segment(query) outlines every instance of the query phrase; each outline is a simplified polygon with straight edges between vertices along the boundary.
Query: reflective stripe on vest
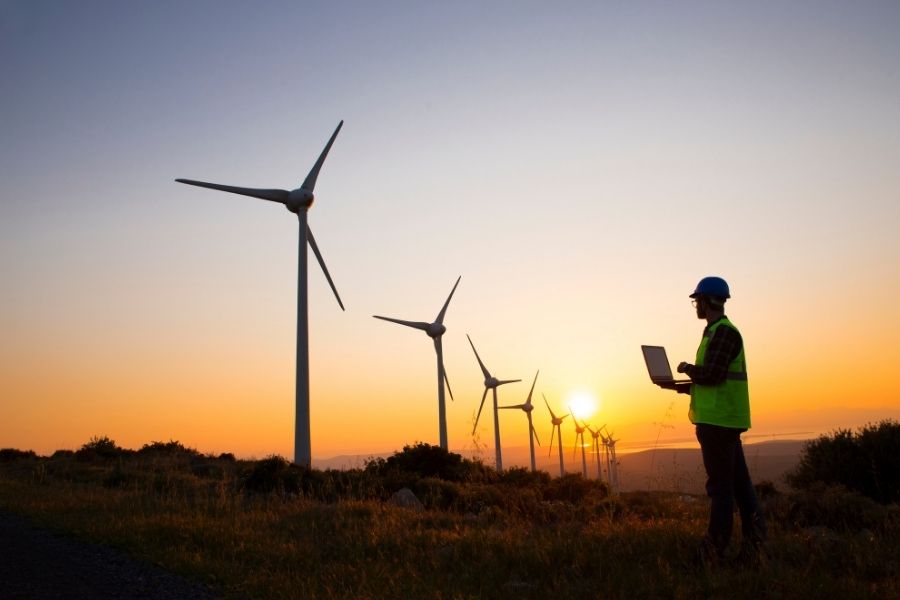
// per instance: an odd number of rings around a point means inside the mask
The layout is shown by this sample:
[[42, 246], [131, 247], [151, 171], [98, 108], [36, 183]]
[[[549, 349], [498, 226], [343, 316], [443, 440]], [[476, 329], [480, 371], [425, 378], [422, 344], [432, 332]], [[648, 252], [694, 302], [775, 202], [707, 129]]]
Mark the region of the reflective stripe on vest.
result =
[[[689, 417], [692, 423], [703, 423], [733, 428], [750, 429], [749, 395], [744, 350], [742, 345], [741, 350], [729, 365], [725, 380], [717, 385], [701, 385], [695, 383], [691, 385], [691, 398]], [[739, 331], [727, 318], [723, 317], [706, 330], [698, 349], [695, 363], [698, 367], [703, 365], [708, 344], [718, 328], [724, 326]]]

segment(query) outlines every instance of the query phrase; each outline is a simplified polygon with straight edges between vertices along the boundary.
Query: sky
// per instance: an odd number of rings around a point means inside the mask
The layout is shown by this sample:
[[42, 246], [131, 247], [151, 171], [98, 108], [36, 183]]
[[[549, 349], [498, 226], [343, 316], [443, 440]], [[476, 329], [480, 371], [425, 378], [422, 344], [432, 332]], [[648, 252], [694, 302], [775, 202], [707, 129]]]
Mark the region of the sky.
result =
[[[559, 414], [576, 391], [594, 397], [597, 411], [586, 420], [615, 432], [621, 450], [692, 440], [686, 398], [650, 385], [639, 345], [666, 345], [672, 363], [692, 360], [703, 329], [687, 298], [701, 276], [722, 275], [732, 288], [726, 312], [745, 337], [754, 425], [745, 440], [810, 436], [900, 416], [900, 385], [896, 374], [900, 322], [900, 5], [895, 2], [308, 2], [0, 0], [0, 445], [51, 453], [105, 434], [127, 448], [172, 439], [205, 452], [255, 457], [293, 454], [297, 219], [277, 204], [174, 183], [176, 177], [263, 188], [298, 188], [339, 120], [345, 123], [319, 176], [309, 222], [347, 309], [342, 313], [312, 256], [309, 265], [312, 458], [391, 452], [418, 441], [438, 442], [435, 358], [431, 340], [420, 332], [371, 318], [376, 314], [417, 321], [433, 321], [458, 277], [462, 278], [445, 317], [444, 358], [455, 399], [447, 407], [450, 450], [494, 455], [491, 414], [471, 432], [484, 384], [466, 333], [494, 376], [525, 381], [499, 388], [500, 404], [521, 404], [537, 371], [535, 424], [545, 446], [551, 426], [541, 394]], [[525, 414], [503, 410], [500, 420], [503, 447], [523, 447], [528, 442]]]

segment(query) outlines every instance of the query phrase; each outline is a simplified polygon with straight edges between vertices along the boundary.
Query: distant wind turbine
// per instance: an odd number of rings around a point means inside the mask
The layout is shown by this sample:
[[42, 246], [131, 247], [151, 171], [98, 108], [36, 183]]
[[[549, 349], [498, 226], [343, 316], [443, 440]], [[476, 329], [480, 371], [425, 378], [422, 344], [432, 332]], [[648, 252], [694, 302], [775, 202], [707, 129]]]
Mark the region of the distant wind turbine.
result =
[[532, 402], [532, 396], [539, 372], [537, 370], [532, 386], [525, 403], [517, 405], [507, 406], [501, 406], [500, 409], [513, 409], [518, 408], [524, 411], [527, 416], [529, 427], [529, 438], [531, 465], [531, 471], [535, 473], [536, 469], [534, 442], [536, 439], [540, 445], [532, 420], [532, 413], [534, 409]]
[[608, 435], [605, 439], [608, 450], [608, 454], [607, 461], [611, 492], [615, 494], [618, 493], [619, 484], [618, 471], [618, 465], [615, 444], [619, 440], [613, 437], [612, 433], [607, 430]]
[[450, 301], [461, 278], [461, 275], [456, 281], [448, 297], [433, 323], [407, 321], [389, 317], [374, 315], [374, 318], [396, 323], [423, 331], [433, 340], [437, 358], [439, 417], [439, 439], [441, 448], [448, 451], [448, 441], [444, 389], [445, 383], [452, 400], [453, 396], [447, 377], [443, 359], [442, 342], [442, 336], [446, 330], [443, 321]]
[[498, 472], [502, 470], [502, 455], [500, 439], [499, 420], [497, 393], [497, 387], [505, 384], [522, 381], [521, 379], [509, 380], [498, 380], [496, 377], [492, 376], [480, 358], [469, 335], [466, 334], [484, 376], [484, 381], [485, 389], [473, 429], [473, 436], [476, 430], [487, 394], [489, 389], [493, 391], [493, 405], [495, 444], [496, 468]]
[[175, 179], [181, 183], [258, 198], [282, 204], [291, 212], [297, 215], [299, 224], [297, 332], [296, 363], [296, 400], [294, 462], [307, 467], [311, 466], [311, 449], [309, 395], [307, 258], [306, 248], [309, 243], [342, 310], [344, 307], [307, 222], [307, 212], [314, 202], [314, 190], [318, 175], [330, 149], [343, 124], [341, 120], [301, 186], [293, 190], [245, 188], [186, 179]]
[[542, 396], [551, 415], [551, 419], [553, 427], [551, 431], [551, 444], [548, 456], [552, 455], [553, 435], [553, 430], [556, 430], [558, 437], [558, 445], [560, 468], [560, 476], [562, 477], [565, 473], [564, 467], [563, 446], [561, 435], [561, 424], [568, 414], [558, 417], [554, 414], [546, 398], [542, 393]]
[[592, 436], [592, 454], [594, 454], [596, 459], [597, 475], [598, 480], [602, 481], [601, 457], [600, 440], [602, 434], [600, 429], [595, 430], [588, 425], [587, 428]]
[[576, 445], [573, 449], [573, 456], [575, 455], [576, 449], [580, 446], [582, 455], [583, 477], [587, 480], [587, 463], [585, 453], [584, 433], [586, 425], [577, 423], [579, 422], [573, 415], [573, 420], [576, 431]]

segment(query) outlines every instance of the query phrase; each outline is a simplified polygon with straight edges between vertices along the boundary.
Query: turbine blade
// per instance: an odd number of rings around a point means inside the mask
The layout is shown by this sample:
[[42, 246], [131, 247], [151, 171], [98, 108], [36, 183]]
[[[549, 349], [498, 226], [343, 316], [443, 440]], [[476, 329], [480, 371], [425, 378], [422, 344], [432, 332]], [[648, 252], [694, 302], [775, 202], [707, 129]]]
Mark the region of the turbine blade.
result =
[[561, 420], [566, 418], [571, 415], [567, 414], [562, 416], [563, 417], [560, 417]]
[[330, 149], [343, 124], [343, 120], [341, 120], [316, 162], [301, 186], [302, 189], [312, 192], [314, 189], [319, 172]]
[[475, 425], [474, 425], [472, 433], [473, 435], [477, 429], [477, 425], [479, 421], [480, 417], [488, 391], [488, 388], [486, 387], [484, 392], [476, 419]]
[[342, 310], [346, 310], [338, 293], [318, 247], [312, 232], [308, 225], [307, 228], [307, 239], [321, 267], [338, 303]]
[[526, 405], [525, 404], [521, 404], [519, 405], [499, 406], [497, 407], [500, 409], [524, 409]]
[[459, 276], [441, 310], [436, 318], [436, 322], [442, 324], [447, 309], [451, 299], [460, 280], [462, 276]]
[[491, 377], [489, 372], [480, 358], [469, 335], [467, 333], [467, 337], [474, 352], [479, 364], [485, 378], [486, 379]]
[[552, 419], [556, 419], [556, 416], [550, 407], [545, 395], [542, 392], [542, 396], [544, 400], [549, 412], [550, 412]]
[[434, 338], [434, 344], [443, 379], [452, 400], [454, 400], [445, 368], [443, 357], [441, 336]]
[[274, 189], [264, 189], [248, 188], [232, 186], [179, 178], [175, 180], [176, 182], [201, 187], [243, 195], [285, 204], [289, 195], [288, 190]]
[[525, 404], [530, 404], [531, 402], [532, 396], [536, 382], [537, 379], [539, 374], [539, 369], [536, 373], [534, 380], [529, 393]]
[[541, 444], [539, 440], [537, 432], [533, 425], [534, 424], [529, 423], [531, 433], [534, 435], [536, 442], [537, 440], [538, 445], [542, 445]]
[[522, 380], [520, 379], [517, 379], [513, 380], [504, 380], [498, 381], [498, 386], [510, 383], [519, 382]]
[[553, 433], [556, 429], [556, 425], [555, 424], [551, 430], [551, 444], [548, 451], [548, 457], [552, 455], [553, 441], [554, 437]]
[[424, 322], [415, 322], [402, 320], [394, 318], [375, 315], [372, 317], [379, 319], [403, 325], [424, 331], [427, 331], [429, 324]]

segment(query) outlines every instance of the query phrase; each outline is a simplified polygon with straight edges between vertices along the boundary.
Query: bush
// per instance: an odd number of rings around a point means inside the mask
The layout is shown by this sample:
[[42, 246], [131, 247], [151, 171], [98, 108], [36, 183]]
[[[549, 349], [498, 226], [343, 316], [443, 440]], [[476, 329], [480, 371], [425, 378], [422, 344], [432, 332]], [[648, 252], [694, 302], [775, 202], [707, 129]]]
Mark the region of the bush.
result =
[[140, 455], [184, 456], [190, 458], [200, 457], [200, 453], [197, 450], [183, 446], [180, 442], [171, 440], [165, 443], [158, 441], [154, 441], [141, 447], [137, 452]]
[[[412, 446], [404, 446], [403, 450], [394, 454], [386, 459], [374, 459], [366, 463], [366, 471], [384, 476], [398, 473], [417, 476], [417, 478], [432, 477], [448, 481], [465, 482], [485, 481], [496, 479], [496, 473], [481, 463], [464, 459], [461, 455], [450, 452], [440, 447], [420, 442]], [[406, 476], [398, 479], [407, 480]]]
[[274, 455], [256, 462], [244, 473], [242, 485], [246, 491], [266, 493], [277, 492], [289, 494], [295, 494], [301, 491], [304, 468], [290, 463], [282, 457]]
[[75, 452], [76, 459], [85, 461], [100, 460], [107, 460], [120, 457], [126, 453], [125, 450], [117, 446], [113, 440], [105, 436], [101, 437], [93, 436], [89, 441], [82, 446], [79, 450]]
[[788, 516], [793, 525], [801, 527], [821, 526], [840, 531], [858, 531], [864, 529], [878, 529], [886, 523], [888, 512], [886, 508], [869, 498], [840, 486], [830, 486], [819, 483], [805, 490], [791, 494]]
[[563, 501], [575, 504], [580, 502], [592, 493], [602, 498], [607, 496], [607, 486], [602, 482], [583, 478], [580, 474], [566, 474], [563, 476], [552, 480], [543, 489], [545, 500], [554, 501]]
[[0, 449], [0, 462], [8, 462], [28, 458], [35, 458], [36, 456], [35, 452], [31, 450], [26, 451], [10, 448]]
[[887, 419], [876, 425], [867, 425], [854, 434], [849, 430], [839, 430], [810, 442], [805, 448], [799, 464], [788, 476], [788, 482], [797, 489], [803, 490], [810, 489], [818, 483], [844, 486], [878, 502], [886, 504], [900, 500], [900, 423]]

